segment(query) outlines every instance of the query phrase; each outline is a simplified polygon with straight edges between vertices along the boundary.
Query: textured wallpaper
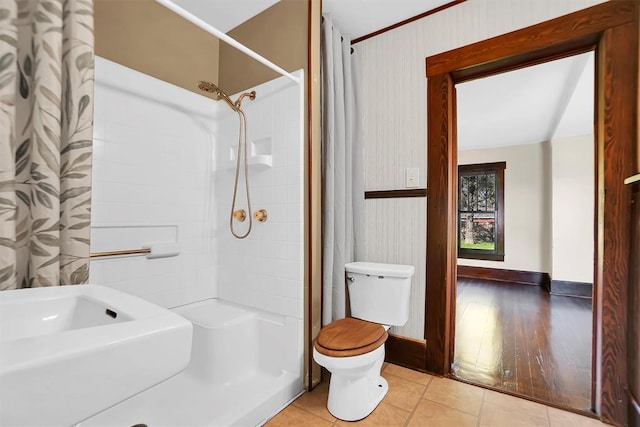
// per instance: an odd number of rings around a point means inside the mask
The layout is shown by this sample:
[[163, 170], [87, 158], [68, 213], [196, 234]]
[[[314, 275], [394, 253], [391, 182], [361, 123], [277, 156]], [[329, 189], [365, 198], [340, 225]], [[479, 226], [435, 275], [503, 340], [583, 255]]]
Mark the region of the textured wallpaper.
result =
[[[420, 186], [425, 187], [426, 147], [426, 81], [425, 58], [429, 56], [529, 26], [604, 2], [600, 0], [469, 0], [451, 8], [366, 40], [355, 45], [356, 87], [359, 94], [359, 108], [362, 115], [365, 146], [365, 190], [404, 189], [405, 168], [420, 167]], [[419, 202], [408, 199], [392, 199], [385, 201], [367, 200], [367, 259], [388, 262], [395, 260], [413, 264], [417, 269], [414, 284], [424, 296], [426, 251], [425, 232], [426, 226], [425, 201]], [[410, 337], [423, 338], [424, 299], [417, 298], [412, 301], [414, 313], [407, 324], [399, 332]], [[405, 218], [413, 218], [413, 222], [407, 222]]]

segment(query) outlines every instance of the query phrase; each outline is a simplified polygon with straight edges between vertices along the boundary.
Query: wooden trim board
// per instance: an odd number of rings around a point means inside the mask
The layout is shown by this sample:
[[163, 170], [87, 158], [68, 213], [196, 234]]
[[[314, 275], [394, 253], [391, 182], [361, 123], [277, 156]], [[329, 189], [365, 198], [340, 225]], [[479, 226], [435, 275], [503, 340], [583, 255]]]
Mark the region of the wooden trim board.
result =
[[458, 4], [465, 2], [467, 0], [455, 0], [441, 6], [404, 20], [395, 24], [389, 26], [365, 35], [356, 38], [351, 41], [352, 45], [373, 37], [402, 26], [423, 18], [449, 8]]
[[555, 280], [551, 280], [549, 292], [554, 295], [569, 296], [573, 297], [588, 298], [592, 298], [593, 290], [593, 284], [591, 283], [570, 281]]
[[427, 274], [425, 312], [426, 366], [428, 371], [443, 375], [449, 374], [453, 355], [451, 349], [454, 341], [456, 248], [456, 232], [451, 223], [456, 211], [457, 161], [455, 83], [596, 49], [595, 143], [596, 151], [596, 213], [594, 295], [592, 405], [595, 412], [607, 423], [624, 426], [628, 415], [625, 388], [627, 380], [627, 310], [626, 306], [629, 275], [630, 229], [629, 191], [622, 181], [635, 173], [638, 142], [639, 65], [640, 3], [632, 0], [604, 3], [526, 28], [447, 52], [426, 58], [428, 143], [427, 150]]
[[399, 198], [420, 197], [426, 197], [427, 190], [423, 188], [418, 188], [414, 189], [387, 190], [365, 191], [364, 196], [365, 199]]
[[526, 271], [490, 268], [467, 266], [458, 265], [458, 277], [464, 277], [505, 282], [542, 286], [548, 290], [549, 288], [550, 277], [548, 273]]
[[419, 371], [425, 372], [425, 355], [426, 341], [390, 334], [385, 344], [385, 361], [391, 363]]
[[640, 257], [640, 185], [635, 185], [630, 188], [631, 192], [632, 246], [630, 257], [629, 292], [627, 302], [628, 306], [627, 331], [627, 362], [628, 366], [627, 385], [628, 409], [628, 425], [634, 427], [640, 427], [640, 393], [640, 340], [640, 313], [638, 309], [640, 305], [640, 265], [637, 261]]

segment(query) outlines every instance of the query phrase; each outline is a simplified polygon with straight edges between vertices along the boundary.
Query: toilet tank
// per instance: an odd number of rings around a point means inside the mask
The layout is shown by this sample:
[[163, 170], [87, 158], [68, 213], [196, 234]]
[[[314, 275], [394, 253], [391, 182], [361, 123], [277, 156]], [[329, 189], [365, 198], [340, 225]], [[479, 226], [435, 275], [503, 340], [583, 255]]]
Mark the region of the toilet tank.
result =
[[351, 312], [351, 316], [357, 318], [385, 325], [402, 326], [407, 322], [409, 314], [409, 308], [411, 281], [415, 268], [411, 265], [386, 264], [363, 262], [354, 262], [345, 265]]

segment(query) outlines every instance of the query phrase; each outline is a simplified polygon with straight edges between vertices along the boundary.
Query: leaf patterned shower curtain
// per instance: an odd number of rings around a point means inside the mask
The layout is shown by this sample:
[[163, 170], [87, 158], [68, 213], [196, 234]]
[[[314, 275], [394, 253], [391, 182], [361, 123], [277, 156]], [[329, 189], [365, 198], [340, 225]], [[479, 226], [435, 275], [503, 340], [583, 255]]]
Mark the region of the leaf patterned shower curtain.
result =
[[89, 276], [89, 249], [90, 227], [94, 65], [93, 4], [91, 0], [0, 0], [0, 290], [30, 287], [86, 283]]

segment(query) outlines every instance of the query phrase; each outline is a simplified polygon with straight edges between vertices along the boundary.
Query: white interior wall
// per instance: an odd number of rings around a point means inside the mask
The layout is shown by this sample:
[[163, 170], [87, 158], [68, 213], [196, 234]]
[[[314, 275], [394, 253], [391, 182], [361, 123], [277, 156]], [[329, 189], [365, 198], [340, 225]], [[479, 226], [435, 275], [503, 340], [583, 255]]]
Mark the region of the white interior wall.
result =
[[578, 128], [593, 129], [594, 87], [594, 68], [595, 56], [592, 52], [577, 84], [576, 90], [573, 94], [551, 140], [552, 158], [552, 220], [553, 226], [552, 249], [552, 269], [551, 276], [553, 280], [593, 283], [594, 264], [595, 176], [595, 144], [593, 132], [577, 136], [568, 130], [576, 127], [577, 122], [582, 124]]
[[144, 243], [177, 241], [183, 249], [178, 257], [149, 259], [143, 256], [91, 259], [90, 282], [110, 286], [141, 297], [165, 307], [171, 307], [217, 296], [215, 268], [216, 252], [212, 234], [211, 210], [208, 205], [214, 197], [211, 175], [211, 159], [215, 126], [212, 113], [218, 108], [214, 101], [177, 87], [102, 58], [96, 57], [96, 69], [92, 217], [92, 251], [139, 249]]
[[546, 143], [459, 152], [459, 164], [466, 164], [507, 161], [505, 175], [505, 262], [459, 259], [457, 264], [502, 269], [547, 272], [555, 280], [593, 283], [594, 227], [594, 145], [593, 134], [574, 137], [553, 139], [550, 143]]
[[[427, 127], [425, 61], [426, 57], [529, 26], [600, 3], [605, 0], [468, 0], [445, 10], [353, 45], [356, 65], [356, 88], [360, 96], [359, 102], [365, 147], [365, 190], [404, 189], [405, 168], [420, 167], [420, 187], [426, 186], [426, 143]], [[404, 233], [395, 231], [404, 226], [402, 217], [387, 217], [388, 206], [368, 199], [365, 203], [366, 230], [376, 230], [386, 227], [390, 228], [387, 242], [367, 236], [366, 259], [377, 257], [386, 251], [385, 247], [412, 247], [409, 252], [394, 258], [416, 267], [414, 286], [425, 287], [425, 275], [426, 243], [422, 232], [416, 232], [408, 242]], [[410, 213], [397, 214], [419, 219], [414, 225], [418, 231], [423, 228], [426, 215], [420, 211], [422, 205], [415, 203]], [[421, 339], [424, 335], [424, 324], [411, 321], [405, 327], [407, 336]], [[412, 299], [412, 312], [424, 312], [424, 298]], [[402, 199], [393, 199], [396, 203], [398, 207], [403, 204]]]
[[552, 201], [553, 210], [552, 267], [551, 276], [553, 280], [593, 283], [594, 261], [594, 174], [594, 143], [593, 134], [569, 138], [555, 139], [551, 142], [553, 165], [553, 187]]
[[547, 181], [551, 178], [550, 145], [544, 143], [475, 150], [467, 150], [458, 152], [458, 164], [488, 163], [506, 161], [504, 195], [505, 215], [504, 219], [505, 249], [504, 262], [466, 259], [458, 258], [458, 265], [540, 272], [550, 272], [551, 266], [550, 242], [551, 236], [551, 225], [549, 215], [551, 200], [551, 195], [547, 187]]

